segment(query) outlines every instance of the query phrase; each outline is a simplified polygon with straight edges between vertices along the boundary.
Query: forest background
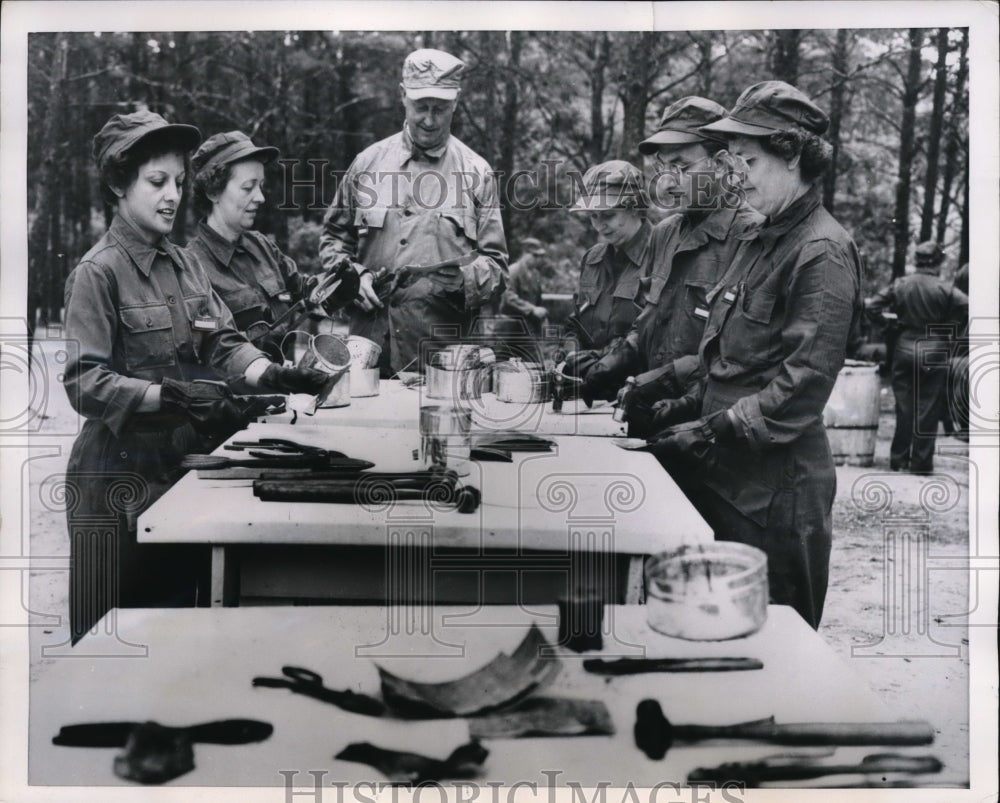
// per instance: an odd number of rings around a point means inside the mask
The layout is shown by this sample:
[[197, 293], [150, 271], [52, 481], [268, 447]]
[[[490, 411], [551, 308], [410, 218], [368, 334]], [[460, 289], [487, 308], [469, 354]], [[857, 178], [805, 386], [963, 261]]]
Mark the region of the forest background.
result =
[[[969, 260], [968, 28], [637, 32], [426, 31], [420, 32], [307, 31], [35, 33], [29, 35], [27, 188], [29, 235], [28, 321], [59, 322], [65, 277], [106, 228], [111, 212], [102, 206], [90, 140], [111, 115], [148, 107], [172, 121], [197, 125], [204, 136], [235, 129], [281, 150], [282, 158], [271, 170], [267, 200], [256, 221], [307, 272], [319, 270], [317, 251], [322, 217], [342, 174], [359, 150], [401, 129], [403, 113], [398, 88], [403, 58], [417, 47], [437, 47], [464, 59], [467, 67], [452, 133], [488, 160], [498, 175], [504, 224], [512, 259], [519, 256], [519, 240], [532, 235], [547, 245], [551, 270], [545, 290], [571, 293], [583, 251], [595, 241], [590, 226], [564, 209], [572, 201], [574, 181], [589, 166], [611, 158], [626, 159], [652, 173], [636, 149], [668, 104], [690, 93], [710, 97], [730, 109], [744, 87], [776, 78], [797, 86], [829, 113], [834, 165], [824, 183], [824, 204], [855, 238], [866, 264], [865, 294], [903, 273], [915, 242], [936, 238], [946, 248], [945, 277]], [[196, 222], [187, 194], [171, 239], [184, 245]]]

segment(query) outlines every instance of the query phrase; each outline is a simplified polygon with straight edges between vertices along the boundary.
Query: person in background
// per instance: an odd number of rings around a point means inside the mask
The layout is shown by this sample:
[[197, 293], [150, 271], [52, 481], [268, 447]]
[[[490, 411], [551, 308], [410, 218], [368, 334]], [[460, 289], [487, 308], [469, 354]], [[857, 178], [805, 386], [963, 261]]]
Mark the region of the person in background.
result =
[[582, 257], [578, 289], [575, 296], [575, 310], [569, 320], [570, 331], [576, 335], [580, 348], [567, 355], [563, 371], [568, 376], [582, 378], [603, 352], [627, 334], [641, 307], [641, 286], [649, 271], [651, 225], [646, 218], [648, 200], [641, 171], [627, 161], [613, 160], [589, 168], [584, 175], [581, 195], [570, 211], [585, 214], [600, 240]]
[[650, 284], [643, 308], [625, 338], [617, 342], [585, 374], [581, 395], [584, 399], [613, 398], [629, 376], [636, 376], [637, 383], [624, 400], [630, 436], [651, 435], [653, 405], [659, 399], [680, 397], [698, 368], [698, 348], [708, 315], [713, 290], [729, 266], [739, 245], [760, 224], [760, 216], [747, 207], [726, 183], [732, 179], [727, 163], [715, 157], [726, 145], [723, 135], [702, 133], [700, 127], [724, 118], [726, 111], [721, 105], [704, 98], [692, 96], [680, 99], [665, 109], [656, 132], [638, 146], [641, 153], [654, 158], [657, 170], [651, 188], [652, 203], [675, 213], [652, 228], [650, 243]]
[[657, 426], [665, 427], [650, 439], [650, 449], [686, 491], [719, 540], [739, 541], [766, 552], [771, 601], [793, 606], [813, 628], [819, 627], [827, 588], [836, 474], [823, 423], [823, 413], [861, 313], [861, 260], [852, 238], [822, 206], [822, 177], [830, 163], [831, 146], [822, 139], [829, 118], [803, 93], [782, 81], [767, 81], [745, 89], [726, 118], [704, 126], [703, 133], [726, 136], [730, 153], [744, 177], [745, 201], [766, 218], [754, 238], [743, 244], [715, 292], [699, 351], [703, 376], [684, 397], [666, 402], [656, 415]]
[[67, 516], [70, 538], [70, 638], [75, 644], [109, 608], [194, 604], [196, 587], [207, 569], [207, 553], [193, 547], [137, 544], [136, 518], [180, 478], [183, 455], [210, 450], [220, 435], [246, 426], [247, 418], [223, 383], [197, 381], [210, 369], [272, 392], [320, 392], [327, 380], [323, 373], [278, 367], [235, 329], [231, 315], [212, 288], [201, 265], [167, 239], [179, 210], [190, 151], [200, 142], [200, 132], [192, 126], [171, 124], [154, 112], [142, 111], [112, 117], [94, 138], [93, 147], [105, 201], [116, 210], [109, 229], [72, 271], [65, 284], [65, 330], [67, 340], [77, 346], [67, 363], [63, 381], [72, 405], [85, 420], [71, 451], [66, 472]]
[[232, 313], [236, 327], [274, 360], [282, 361], [281, 342], [285, 334], [293, 328], [305, 311], [288, 313], [292, 307], [307, 297], [315, 284], [315, 278], [300, 275], [294, 261], [283, 253], [271, 239], [253, 229], [257, 213], [264, 201], [265, 165], [278, 158], [279, 149], [267, 146], [258, 147], [240, 130], [212, 135], [198, 148], [193, 157], [195, 199], [208, 213], [199, 223], [197, 234], [187, 245], [189, 252], [202, 264], [215, 290]]
[[501, 304], [501, 313], [524, 321], [527, 331], [536, 336], [540, 335], [547, 320], [548, 312], [542, 304], [542, 279], [548, 273], [545, 259], [546, 251], [540, 240], [528, 236], [521, 241], [522, 256], [510, 265], [507, 285]]
[[335, 271], [347, 260], [360, 273], [359, 307], [350, 324], [351, 332], [383, 345], [380, 367], [383, 377], [417, 364], [425, 342], [451, 342], [467, 333], [481, 313], [495, 314], [505, 285], [507, 253], [495, 180], [488, 162], [450, 134], [465, 63], [446, 52], [423, 48], [408, 55], [404, 61], [400, 94], [405, 113], [403, 130], [365, 149], [352, 161], [324, 218], [319, 252], [325, 271]]
[[960, 335], [964, 334], [968, 319], [968, 295], [938, 276], [944, 253], [936, 242], [927, 241], [915, 246], [915, 271], [898, 279], [864, 303], [869, 314], [895, 313], [898, 331], [891, 367], [891, 380], [895, 401], [895, 430], [890, 449], [890, 468], [894, 471], [908, 471], [915, 474], [933, 473], [933, 460], [938, 423], [948, 416], [947, 395], [949, 360]]

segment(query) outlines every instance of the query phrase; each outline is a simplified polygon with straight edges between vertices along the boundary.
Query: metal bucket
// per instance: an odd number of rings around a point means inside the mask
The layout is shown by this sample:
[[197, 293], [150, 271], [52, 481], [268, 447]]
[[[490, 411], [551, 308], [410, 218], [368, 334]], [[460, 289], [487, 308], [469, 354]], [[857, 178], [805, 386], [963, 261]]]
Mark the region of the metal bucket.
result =
[[823, 418], [834, 461], [837, 465], [867, 466], [873, 465], [881, 398], [881, 387], [877, 363], [847, 360], [839, 373], [824, 410]]
[[368, 369], [376, 367], [382, 350], [381, 346], [369, 339], [358, 335], [351, 335], [346, 338], [346, 342], [352, 364], [362, 368]]
[[666, 635], [691, 640], [721, 640], [746, 636], [759, 630], [766, 620], [769, 591], [766, 554], [757, 548], [734, 542], [716, 542], [652, 555], [646, 562], [646, 601], [647, 621], [653, 629]]
[[350, 394], [352, 398], [367, 397], [379, 396], [379, 368], [365, 368], [359, 367], [357, 363], [352, 363], [350, 370]]
[[420, 454], [423, 468], [428, 470], [435, 469], [449, 469], [454, 471], [460, 476], [467, 476], [470, 471], [472, 415], [470, 410], [452, 408], [441, 405], [430, 405], [420, 407], [419, 427], [421, 438]]
[[468, 368], [456, 370], [450, 370], [429, 365], [425, 369], [425, 394], [428, 398], [458, 403], [481, 398], [480, 368]]
[[[319, 407], [324, 408], [342, 407], [350, 405], [350, 354], [344, 340], [333, 334], [308, 335], [307, 346], [297, 360], [298, 367], [316, 370], [338, 377], [324, 402]], [[296, 337], [296, 346], [301, 338]], [[306, 333], [296, 332], [296, 336]]]
[[542, 403], [548, 400], [549, 384], [547, 373], [541, 363], [525, 362], [517, 358], [495, 364], [493, 374], [493, 387], [497, 400], [502, 402], [523, 404]]

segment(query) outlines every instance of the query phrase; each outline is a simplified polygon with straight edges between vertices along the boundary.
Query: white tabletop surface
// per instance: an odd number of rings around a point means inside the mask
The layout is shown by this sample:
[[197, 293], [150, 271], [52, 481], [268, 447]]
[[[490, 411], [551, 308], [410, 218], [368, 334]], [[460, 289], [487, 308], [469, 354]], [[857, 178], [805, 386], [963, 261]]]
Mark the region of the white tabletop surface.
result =
[[[594, 550], [619, 554], [647, 554], [712, 539], [712, 531], [652, 455], [622, 450], [609, 438], [556, 437], [553, 452], [515, 454], [513, 463], [471, 462], [471, 473], [463, 481], [482, 490], [482, 504], [472, 515], [433, 507], [421, 501], [402, 501], [388, 507], [302, 502], [264, 502], [254, 497], [250, 480], [200, 480], [194, 471], [189, 473], [139, 517], [138, 537], [141, 542], [257, 543], [385, 545], [388, 530], [398, 524], [431, 525], [435, 548], [480, 546], [485, 549], [560, 550], [581, 549], [581, 540], [594, 544]], [[339, 450], [353, 457], [375, 461], [374, 471], [410, 471], [420, 468], [411, 453], [420, 447], [417, 429], [403, 429], [264, 423], [236, 435], [236, 440], [279, 437]], [[244, 453], [221, 450], [217, 453], [237, 457]]]
[[[561, 413], [553, 413], [551, 403], [522, 404], [499, 402], [494, 394], [488, 393], [479, 398], [462, 403], [473, 411], [473, 423], [477, 428], [488, 431], [513, 430], [551, 435], [623, 436], [627, 425], [612, 420], [613, 406], [598, 401], [590, 411], [580, 400], [566, 400]], [[447, 404], [444, 400], [429, 398], [424, 386], [406, 388], [399, 380], [381, 380], [379, 396], [352, 398], [350, 406], [320, 409], [311, 417], [302, 417], [303, 422], [328, 425], [344, 425], [417, 429], [420, 405]], [[270, 417], [271, 421], [286, 422], [291, 420], [291, 413]]]
[[[228, 718], [254, 718], [273, 724], [275, 733], [262, 743], [239, 746], [195, 745], [195, 769], [170, 785], [281, 786], [280, 770], [298, 770], [296, 784], [312, 788], [310, 770], [326, 772], [325, 782], [383, 781], [381, 773], [364, 765], [332, 759], [347, 743], [356, 741], [443, 758], [468, 737], [464, 720], [406, 722], [366, 717], [281, 689], [252, 688], [251, 679], [259, 675], [278, 677], [284, 664], [318, 671], [327, 687], [380, 695], [376, 663], [406, 678], [434, 682], [457, 678], [514, 649], [534, 621], [551, 643], [557, 640], [555, 607], [386, 608], [358, 607], [114, 610], [68, 656], [43, 658], [30, 688], [29, 780], [36, 785], [123, 785], [112, 773], [112, 760], [120, 749], [55, 747], [50, 741], [62, 725], [108, 721], [154, 721], [175, 727]], [[652, 786], [665, 781], [682, 783], [691, 768], [788, 752], [793, 748], [745, 743], [676, 744], [662, 761], [651, 761], [635, 747], [632, 734], [637, 702], [654, 696], [674, 724], [729, 724], [773, 715], [779, 723], [884, 721], [896, 718], [790, 607], [772, 606], [762, 631], [749, 637], [725, 642], [685, 642], [650, 631], [643, 606], [614, 606], [606, 609], [603, 657], [644, 654], [651, 657], [748, 656], [763, 660], [763, 670], [721, 673], [652, 674], [608, 679], [582, 671], [579, 655], [560, 650], [564, 668], [546, 694], [603, 700], [617, 732], [612, 736], [484, 741], [489, 753], [480, 781], [547, 783], [543, 770], [557, 772], [556, 784]], [[839, 748], [837, 755], [851, 758], [888, 748]]]

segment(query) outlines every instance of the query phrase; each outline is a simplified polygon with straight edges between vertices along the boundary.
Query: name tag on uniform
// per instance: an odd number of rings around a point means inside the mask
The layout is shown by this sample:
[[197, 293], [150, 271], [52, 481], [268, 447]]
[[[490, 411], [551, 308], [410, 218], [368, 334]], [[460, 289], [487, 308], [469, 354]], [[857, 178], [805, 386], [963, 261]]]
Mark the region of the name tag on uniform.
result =
[[705, 308], [696, 307], [694, 310], [694, 314], [698, 317], [706, 319], [709, 317], [709, 310]]
[[205, 332], [210, 331], [216, 331], [219, 327], [219, 318], [208, 316], [197, 316], [193, 322], [193, 329], [196, 331], [201, 331]]
[[369, 230], [367, 226], [357, 228], [357, 234], [359, 237], [363, 237], [367, 235]]
[[736, 294], [732, 290], [728, 290], [723, 294], [723, 299], [725, 302], [732, 303], [736, 298]]
[[287, 303], [291, 302], [292, 298], [290, 293], [288, 291], [279, 293], [277, 297], [279, 301], [284, 302], [282, 303]]

